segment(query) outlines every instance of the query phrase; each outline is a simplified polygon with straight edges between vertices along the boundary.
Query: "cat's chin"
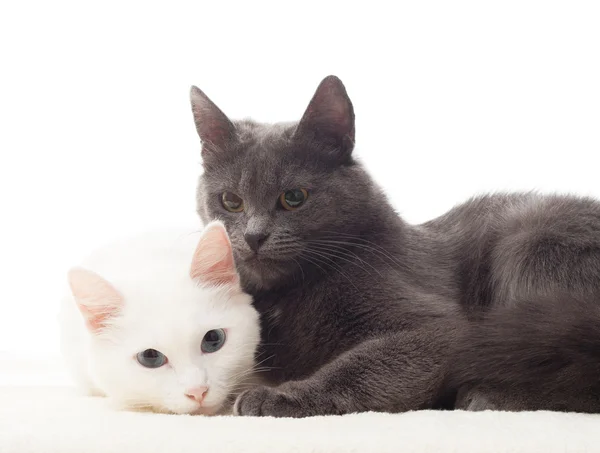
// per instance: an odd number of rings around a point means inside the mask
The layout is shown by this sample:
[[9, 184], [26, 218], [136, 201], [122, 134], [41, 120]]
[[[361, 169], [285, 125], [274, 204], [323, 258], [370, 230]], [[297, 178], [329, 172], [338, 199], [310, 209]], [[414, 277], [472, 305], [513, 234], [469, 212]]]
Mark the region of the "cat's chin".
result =
[[162, 414], [189, 415], [201, 415], [208, 416], [219, 415], [227, 412], [226, 408], [226, 404], [207, 406], [202, 407], [198, 405], [193, 406], [175, 407], [158, 406], [149, 403], [145, 404], [137, 403], [139, 404], [124, 403], [109, 399], [109, 403], [114, 409], [135, 412], [150, 412]]
[[172, 410], [174, 409], [157, 410], [156, 412], [173, 414], [180, 415], [195, 415], [212, 416], [221, 414], [222, 407], [218, 405], [217, 406], [203, 407], [198, 407], [191, 409], [178, 409]]
[[238, 266], [238, 270], [245, 287], [252, 290], [268, 290], [272, 289], [282, 281], [285, 276], [293, 271], [293, 269], [288, 269], [287, 263], [270, 258], [252, 257], [249, 259], [241, 260]]
[[220, 411], [220, 407], [216, 406], [217, 407], [202, 407], [190, 412], [186, 412], [182, 414], [194, 415], [211, 416], [218, 415]]

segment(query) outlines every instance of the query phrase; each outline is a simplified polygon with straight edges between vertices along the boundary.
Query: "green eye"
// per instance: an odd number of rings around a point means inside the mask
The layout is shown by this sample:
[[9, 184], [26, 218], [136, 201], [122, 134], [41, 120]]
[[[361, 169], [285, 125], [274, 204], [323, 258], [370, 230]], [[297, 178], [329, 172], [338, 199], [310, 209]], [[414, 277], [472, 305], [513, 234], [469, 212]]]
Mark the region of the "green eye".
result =
[[308, 196], [308, 192], [304, 189], [291, 189], [281, 194], [279, 198], [281, 204], [283, 208], [290, 211], [299, 208], [306, 200]]
[[221, 201], [223, 206], [227, 211], [236, 213], [243, 211], [244, 207], [243, 200], [237, 195], [231, 192], [224, 192], [221, 197]]

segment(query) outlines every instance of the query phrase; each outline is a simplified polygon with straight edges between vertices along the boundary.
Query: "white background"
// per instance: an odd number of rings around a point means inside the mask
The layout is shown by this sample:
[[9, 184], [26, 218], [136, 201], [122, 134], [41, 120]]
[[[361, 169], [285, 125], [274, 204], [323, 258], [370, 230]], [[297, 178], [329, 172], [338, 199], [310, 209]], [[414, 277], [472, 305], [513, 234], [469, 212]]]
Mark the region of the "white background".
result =
[[535, 189], [600, 195], [600, 171], [597, 159], [600, 149], [600, 2], [533, 1], [275, 2], [246, 1], [235, 4], [213, 0], [205, 2], [51, 1], [1, 3], [0, 10], [0, 350], [32, 351], [41, 356], [57, 351], [56, 313], [67, 269], [93, 248], [117, 236], [166, 225], [197, 224], [194, 200], [195, 181], [200, 168], [199, 143], [192, 121], [188, 97], [190, 84], [197, 84], [231, 117], [251, 116], [262, 121], [298, 120], [320, 79], [332, 73], [344, 80], [357, 112], [357, 153], [385, 188], [398, 211], [413, 223], [437, 216], [474, 193], [508, 189]]

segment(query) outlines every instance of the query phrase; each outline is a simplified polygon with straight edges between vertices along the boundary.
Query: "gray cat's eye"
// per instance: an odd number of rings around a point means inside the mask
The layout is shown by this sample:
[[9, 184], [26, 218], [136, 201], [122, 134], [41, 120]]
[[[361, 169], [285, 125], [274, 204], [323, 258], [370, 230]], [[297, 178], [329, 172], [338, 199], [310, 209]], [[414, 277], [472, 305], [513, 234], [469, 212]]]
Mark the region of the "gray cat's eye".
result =
[[287, 210], [293, 210], [298, 208], [307, 200], [308, 194], [307, 190], [303, 189], [292, 189], [284, 192], [280, 195], [279, 199], [281, 206]]
[[231, 192], [224, 192], [221, 197], [221, 201], [223, 206], [227, 211], [232, 212], [239, 212], [243, 211], [244, 207], [243, 200], [237, 195]]
[[143, 366], [147, 368], [158, 368], [162, 366], [167, 363], [167, 357], [159, 351], [152, 349], [146, 349], [146, 350], [139, 352], [136, 356], [137, 361]]
[[226, 339], [226, 335], [224, 329], [215, 329], [207, 332], [204, 337], [202, 341], [201, 348], [203, 352], [208, 353], [213, 353], [221, 349], [224, 344]]

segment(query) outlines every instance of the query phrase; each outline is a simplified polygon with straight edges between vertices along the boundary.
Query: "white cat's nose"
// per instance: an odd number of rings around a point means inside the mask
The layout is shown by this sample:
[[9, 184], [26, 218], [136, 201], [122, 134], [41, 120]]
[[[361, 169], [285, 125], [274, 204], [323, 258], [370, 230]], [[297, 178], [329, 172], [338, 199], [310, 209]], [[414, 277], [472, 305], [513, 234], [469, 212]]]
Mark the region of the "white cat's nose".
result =
[[185, 395], [189, 398], [199, 403], [202, 403], [209, 389], [205, 386], [201, 386], [199, 387], [191, 388], [186, 391]]

